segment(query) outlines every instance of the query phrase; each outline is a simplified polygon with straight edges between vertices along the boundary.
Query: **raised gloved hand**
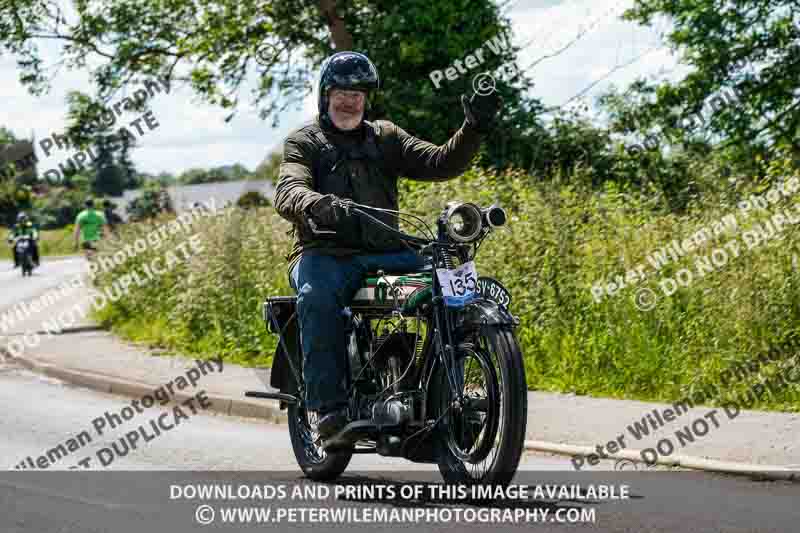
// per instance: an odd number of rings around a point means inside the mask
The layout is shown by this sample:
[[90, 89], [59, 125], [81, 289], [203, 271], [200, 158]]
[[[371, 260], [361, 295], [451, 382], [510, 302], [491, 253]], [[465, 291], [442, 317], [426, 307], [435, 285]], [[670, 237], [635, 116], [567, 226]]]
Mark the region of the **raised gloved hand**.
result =
[[503, 99], [495, 90], [488, 94], [473, 93], [469, 99], [466, 94], [461, 96], [462, 103], [466, 119], [469, 125], [473, 127], [478, 131], [482, 133], [487, 133], [493, 129], [496, 118], [503, 103]]

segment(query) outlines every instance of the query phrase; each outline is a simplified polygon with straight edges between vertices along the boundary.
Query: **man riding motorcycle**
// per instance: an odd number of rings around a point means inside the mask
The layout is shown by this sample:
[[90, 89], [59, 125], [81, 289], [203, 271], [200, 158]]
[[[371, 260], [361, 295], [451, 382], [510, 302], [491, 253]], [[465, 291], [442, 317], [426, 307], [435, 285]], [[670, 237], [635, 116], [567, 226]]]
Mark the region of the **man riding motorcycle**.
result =
[[[321, 438], [331, 437], [347, 424], [345, 317], [343, 310], [350, 304], [366, 273], [382, 269], [388, 272], [411, 272], [426, 267], [423, 257], [380, 228], [345, 212], [336, 202], [345, 198], [377, 208], [398, 210], [397, 178], [401, 176], [424, 181], [441, 181], [456, 177], [464, 171], [492, 126], [502, 103], [497, 94], [461, 96], [466, 121], [445, 145], [438, 146], [412, 136], [391, 122], [383, 120], [371, 122], [364, 120], [371, 94], [379, 89], [379, 75], [373, 63], [363, 54], [347, 51], [333, 54], [323, 65], [318, 90], [318, 116], [311, 122], [290, 134], [285, 141], [274, 205], [282, 217], [293, 223], [295, 240], [292, 252], [288, 255], [290, 284], [298, 295], [297, 304], [304, 361], [303, 374], [306, 390], [305, 404]], [[374, 216], [394, 228], [398, 227], [397, 217], [386, 212]], [[311, 223], [322, 229], [336, 231], [335, 236], [322, 238], [311, 233]]]
[[20, 212], [17, 217], [17, 224], [9, 230], [8, 242], [12, 245], [12, 254], [14, 258], [14, 268], [18, 268], [21, 264], [20, 259], [16, 253], [16, 249], [15, 242], [18, 237], [27, 236], [31, 236], [31, 243], [32, 257], [35, 264], [38, 267], [40, 263], [38, 246], [39, 232], [36, 227], [25, 212]]

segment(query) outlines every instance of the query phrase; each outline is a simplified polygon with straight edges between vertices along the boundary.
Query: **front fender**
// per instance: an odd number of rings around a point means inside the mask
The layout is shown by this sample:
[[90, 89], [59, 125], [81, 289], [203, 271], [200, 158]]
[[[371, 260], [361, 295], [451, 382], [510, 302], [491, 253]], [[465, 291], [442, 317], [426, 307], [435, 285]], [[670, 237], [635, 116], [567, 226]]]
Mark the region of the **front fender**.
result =
[[506, 309], [492, 300], [481, 298], [476, 298], [457, 311], [455, 316], [454, 323], [456, 330], [472, 330], [479, 329], [483, 326], [508, 326], [514, 328], [519, 325], [519, 319], [513, 315]]

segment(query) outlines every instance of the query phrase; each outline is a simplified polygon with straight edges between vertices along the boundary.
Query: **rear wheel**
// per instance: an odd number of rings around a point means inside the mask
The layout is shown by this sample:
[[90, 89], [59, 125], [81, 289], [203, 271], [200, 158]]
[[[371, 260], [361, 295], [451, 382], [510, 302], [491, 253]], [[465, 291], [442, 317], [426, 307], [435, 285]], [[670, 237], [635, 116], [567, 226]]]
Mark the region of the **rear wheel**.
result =
[[338, 450], [334, 452], [327, 452], [323, 450], [318, 440], [318, 435], [312, 429], [309, 417], [315, 415], [309, 414], [306, 409], [295, 404], [290, 404], [288, 408], [288, 423], [290, 436], [294, 453], [299, 466], [307, 477], [316, 481], [329, 481], [335, 479], [345, 471], [352, 457], [352, 450]]
[[527, 388], [521, 352], [512, 331], [505, 327], [485, 326], [461, 344], [456, 357], [458, 386], [462, 389], [464, 400], [462, 405], [454, 404], [451, 399], [449, 379], [440, 364], [435, 375], [437, 416], [442, 418], [437, 437], [439, 453], [438, 469], [447, 483], [508, 485], [514, 477], [523, 451], [527, 417]]

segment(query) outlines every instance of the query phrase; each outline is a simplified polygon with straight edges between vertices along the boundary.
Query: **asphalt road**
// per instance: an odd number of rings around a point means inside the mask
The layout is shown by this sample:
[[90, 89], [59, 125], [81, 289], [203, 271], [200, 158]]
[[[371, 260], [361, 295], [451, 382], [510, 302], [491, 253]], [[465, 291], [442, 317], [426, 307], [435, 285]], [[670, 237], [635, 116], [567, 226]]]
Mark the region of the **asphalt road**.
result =
[[[101, 393], [35, 374], [6, 361], [0, 361], [0, 407], [0, 427], [12, 429], [0, 435], [0, 465], [5, 469], [12, 469], [28, 456], [35, 459], [51, 448], [63, 443], [85, 431], [93, 438], [76, 452], [67, 454], [46, 470], [68, 470], [90, 456], [89, 469], [102, 471], [117, 470], [176, 470], [187, 471], [210, 470], [268, 470], [298, 472], [286, 427], [254, 419], [224, 416], [205, 412], [199, 404], [194, 406], [198, 413], [193, 415], [191, 407], [183, 408], [189, 419], [180, 419], [175, 427], [156, 436], [148, 422], [164, 412], [170, 412], [168, 408], [154, 406], [111, 428], [113, 417], [131, 404], [131, 400], [121, 396]], [[351, 463], [353, 469], [408, 470], [410, 463], [397, 459], [368, 455], [356, 455]], [[558, 470], [564, 467], [564, 459], [528, 455], [523, 464], [531, 470]], [[155, 438], [145, 443], [141, 437], [135, 450], [126, 450], [118, 440], [144, 423], [146, 434]], [[100, 454], [109, 464], [103, 465], [98, 457], [98, 450], [111, 448], [113, 442], [126, 454]], [[163, 420], [164, 426], [173, 425], [171, 417]], [[413, 465], [418, 471], [426, 467]]]
[[[284, 427], [254, 420], [198, 413], [146, 443], [140, 441], [135, 449], [125, 449], [119, 439], [160, 412], [154, 407], [98, 436], [94, 424], [107, 413], [119, 413], [131, 401], [38, 376], [6, 362], [0, 366], [0, 452], [6, 471], [0, 473], [0, 532], [135, 531], [191, 531], [199, 527], [193, 515], [199, 505], [211, 504], [221, 520], [221, 508], [270, 506], [274, 513], [279, 506], [369, 509], [409, 509], [407, 502], [360, 495], [305, 501], [280, 501], [177, 498], [171, 487], [212, 483], [222, 486], [292, 486], [301, 480]], [[563, 470], [564, 460], [526, 454], [515, 483], [529, 487], [529, 498], [483, 503], [436, 499], [424, 503], [426, 509], [472, 509], [496, 509], [498, 513], [527, 509], [529, 514], [515, 523], [502, 523], [501, 527], [557, 531], [586, 528], [599, 531], [795, 532], [800, 521], [800, 485], [780, 482], [766, 482], [695, 472], [612, 472], [576, 473]], [[339, 482], [365, 488], [375, 484], [394, 485], [405, 482], [440, 483], [435, 467], [369, 455], [357, 455]], [[627, 484], [630, 498], [585, 500], [570, 495], [533, 499], [535, 486], [568, 486], [575, 483], [614, 486], [618, 492]], [[45, 470], [14, 470], [27, 456], [37, 457], [85, 431], [92, 439], [65, 455]], [[495, 530], [499, 524], [474, 523], [466, 525], [462, 522], [414, 524], [415, 530]], [[594, 511], [590, 524], [566, 524], [547, 522], [557, 512], [568, 512]], [[237, 524], [201, 526], [212, 531], [260, 529], [265, 526], [241, 518]], [[311, 525], [310, 515], [300, 524], [281, 523], [280, 532]], [[90, 457], [89, 470], [68, 470]], [[351, 524], [369, 530], [386, 525]], [[408, 527], [408, 523], [390, 526]]]
[[[69, 385], [33, 374], [0, 359], [0, 468], [0, 532], [76, 532], [209, 531], [341, 529], [413, 529], [417, 531], [577, 530], [649, 532], [797, 532], [800, 527], [800, 484], [768, 482], [697, 472], [571, 472], [567, 460], [526, 454], [514, 483], [529, 492], [481, 501], [435, 497], [429, 485], [441, 482], [435, 467], [369, 455], [357, 455], [337, 484], [305, 483], [296, 465], [285, 427], [254, 420], [207, 414], [199, 407], [182, 420], [168, 418], [172, 428], [128, 448], [120, 438], [169, 411], [152, 407], [111, 428], [111, 421], [131, 400]], [[62, 281], [81, 269], [81, 260], [48, 261], [33, 279], [23, 280], [0, 269], [0, 310]], [[29, 457], [36, 458], [61, 444], [64, 449], [45, 470], [15, 469]], [[212, 483], [233, 493], [205, 499], [189, 492], [189, 488]], [[427, 497], [415, 501], [401, 494], [413, 481]], [[235, 508], [270, 510], [271, 516], [235, 514]], [[612, 497], [587, 493], [590, 486], [609, 485]], [[306, 499], [290, 498], [297, 484], [312, 492]], [[579, 493], [545, 492], [577, 484], [583, 488]], [[283, 487], [289, 496], [276, 500], [268, 494]], [[329, 514], [335, 510], [357, 513], [339, 517]], [[395, 493], [377, 493], [376, 484]], [[416, 508], [430, 513], [413, 518]], [[300, 508], [315, 508], [316, 515]]]
[[33, 275], [29, 277], [23, 278], [19, 269], [14, 269], [11, 261], [0, 261], [0, 312], [18, 302], [32, 298], [50, 288], [55, 287], [85, 270], [85, 259], [79, 256], [69, 256], [67, 257], [53, 258], [45, 257], [41, 258], [41, 267], [34, 270]]

